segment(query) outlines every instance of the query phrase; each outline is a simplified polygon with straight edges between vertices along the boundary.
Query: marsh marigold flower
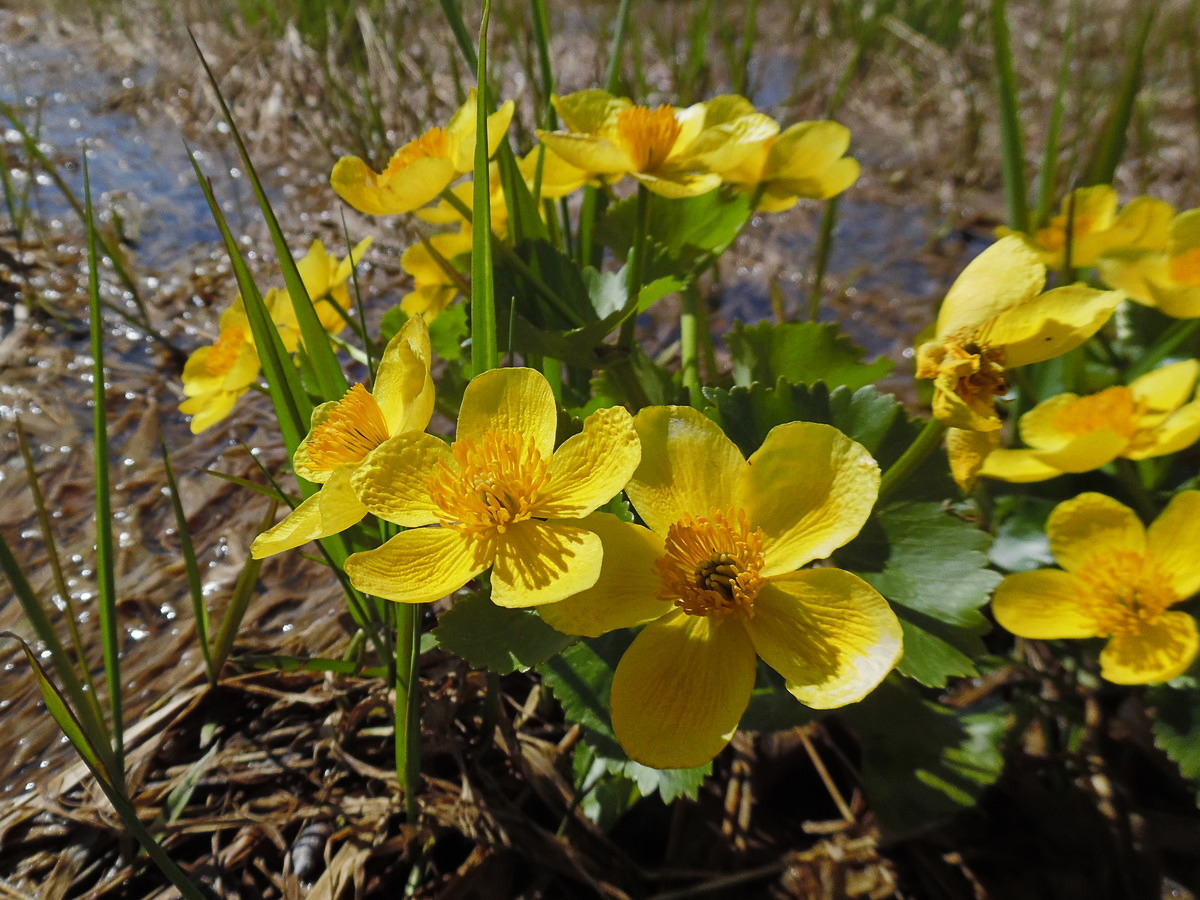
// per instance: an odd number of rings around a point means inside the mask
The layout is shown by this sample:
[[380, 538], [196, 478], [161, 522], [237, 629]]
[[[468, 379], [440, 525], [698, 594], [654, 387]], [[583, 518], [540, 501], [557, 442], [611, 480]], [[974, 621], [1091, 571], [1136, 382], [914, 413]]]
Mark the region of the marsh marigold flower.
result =
[[1070, 393], [1050, 398], [1022, 416], [1019, 425], [1020, 435], [1030, 449], [997, 449], [987, 456], [981, 475], [1011, 482], [1038, 482], [1065, 473], [1089, 472], [1118, 458], [1143, 459], [1175, 453], [1200, 440], [1200, 401], [1193, 398], [1200, 362], [1188, 360], [1170, 364], [1136, 379], [1127, 386], [1114, 386], [1084, 398]]
[[746, 191], [753, 191], [762, 186], [763, 192], [758, 208], [765, 212], [780, 212], [791, 208], [801, 199], [827, 199], [843, 192], [856, 182], [860, 173], [859, 162], [845, 155], [850, 143], [850, 130], [832, 120], [795, 123], [780, 134], [759, 142], [739, 166], [721, 173], [724, 180]]
[[179, 407], [180, 411], [191, 416], [190, 430], [197, 435], [230, 414], [239, 397], [245, 393], [259, 376], [260, 362], [244, 310], [236, 304], [222, 314], [218, 339], [213, 345], [197, 348], [186, 361], [182, 375], [183, 389], [186, 399]]
[[352, 484], [364, 506], [376, 516], [408, 528], [377, 549], [351, 555], [345, 565], [352, 584], [364, 592], [400, 602], [419, 603], [440, 599], [491, 567], [492, 601], [504, 607], [527, 607], [558, 601], [595, 583], [601, 569], [602, 541], [579, 521], [620, 491], [639, 462], [640, 450], [630, 414], [622, 407], [600, 409], [585, 420], [582, 431], [554, 449], [558, 417], [552, 390], [542, 373], [522, 367], [486, 371], [469, 382], [459, 413], [456, 440], [451, 446], [430, 434], [406, 434], [380, 448], [353, 473]]
[[1100, 656], [1101, 677], [1119, 684], [1142, 684], [1166, 681], [1188, 670], [1200, 647], [1196, 620], [1190, 615], [1170, 608], [1194, 595], [1200, 587], [1200, 492], [1187, 490], [1175, 496], [1157, 520], [1146, 529], [1133, 511], [1105, 495], [1088, 492], [1056, 506], [1045, 526], [1053, 553], [1062, 570], [1048, 569], [1008, 575], [998, 587], [992, 602], [996, 622], [1017, 636], [1034, 639], [1110, 638]]
[[377, 370], [373, 391], [367, 391], [362, 384], [355, 384], [341, 400], [323, 403], [313, 410], [310, 429], [292, 457], [297, 476], [324, 486], [300, 504], [285, 519], [256, 538], [251, 547], [252, 557], [263, 558], [342, 531], [360, 521], [368, 511], [350, 487], [353, 472], [402, 434], [424, 431], [432, 415], [435, 388], [429, 370], [431, 354], [427, 328], [421, 317], [414, 317], [388, 342]]
[[[407, 248], [401, 258], [401, 269], [414, 278], [414, 289], [401, 299], [401, 308], [408, 316], [421, 316], [429, 323], [450, 305], [459, 292], [459, 280], [454, 278], [436, 259], [428, 246], [422, 243]], [[435, 235], [429, 239], [429, 245], [440, 254], [447, 265], [453, 266], [455, 259], [469, 258], [472, 248], [473, 239], [470, 230]]]
[[566, 129], [554, 132], [538, 131], [538, 137], [549, 149], [568, 164], [605, 180], [616, 180], [628, 175], [653, 192], [668, 197], [691, 197], [713, 190], [721, 183], [720, 171], [738, 165], [757, 143], [779, 130], [776, 122], [756, 111], [746, 99], [730, 95], [684, 109], [663, 105], [653, 109], [640, 106], [602, 90], [591, 89], [552, 99]]
[[345, 259], [329, 256], [321, 240], [314, 240], [306, 254], [296, 262], [301, 279], [310, 298], [314, 305], [319, 321], [326, 332], [337, 335], [347, 323], [344, 313], [350, 309], [350, 296], [347, 284], [353, 271], [373, 242], [373, 238], [369, 236], [355, 245]]
[[1099, 261], [1101, 276], [1111, 286], [1126, 293], [1130, 298], [1141, 304], [1155, 307], [1165, 314], [1177, 318], [1200, 318], [1200, 209], [1179, 214], [1171, 220], [1166, 240], [1161, 246], [1150, 249], [1134, 249], [1114, 252]]
[[1009, 235], [985, 250], [965, 268], [948, 292], [938, 316], [934, 339], [918, 347], [916, 377], [934, 379], [933, 414], [947, 426], [976, 431], [996, 431], [1002, 424], [995, 407], [995, 398], [1008, 390], [1007, 370], [1056, 357], [1082, 344], [1106, 323], [1124, 295], [1116, 291], [1104, 292], [1077, 283], [1042, 293], [1047, 269], [1023, 240]]
[[[454, 114], [445, 128], [434, 127], [396, 151], [382, 172], [375, 172], [359, 157], [343, 157], [336, 163], [331, 176], [331, 184], [337, 194], [354, 208], [370, 215], [386, 215], [410, 212], [432, 200], [458, 177], [473, 169], [476, 138], [476, 91], [472, 88], [467, 100]], [[513, 101], [507, 101], [488, 117], [488, 156], [493, 155], [506, 133], [514, 111]]]
[[759, 450], [746, 459], [718, 426], [691, 408], [650, 406], [635, 417], [644, 455], [625, 491], [648, 528], [598, 513], [586, 521], [604, 542], [603, 566], [595, 587], [538, 611], [553, 627], [566, 633], [592, 636], [649, 622], [619, 661], [611, 691], [612, 724], [630, 758], [658, 768], [692, 767], [709, 761], [729, 742], [749, 701], [759, 657], [783, 676], [792, 695], [811, 708], [832, 708], [855, 702], [868, 694], [895, 665], [901, 654], [901, 625], [885, 599], [858, 576], [835, 568], [796, 569], [829, 554], [858, 534], [874, 506], [880, 480], [878, 465], [864, 448], [827, 424], [793, 423], [773, 428]]

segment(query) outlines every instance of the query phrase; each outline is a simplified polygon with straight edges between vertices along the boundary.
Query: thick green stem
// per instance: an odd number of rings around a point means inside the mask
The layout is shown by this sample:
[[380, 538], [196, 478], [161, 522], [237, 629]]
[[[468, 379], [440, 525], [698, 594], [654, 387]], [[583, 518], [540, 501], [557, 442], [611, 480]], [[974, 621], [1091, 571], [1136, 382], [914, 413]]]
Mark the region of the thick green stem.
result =
[[[643, 282], [647, 250], [649, 202], [649, 190], [643, 185], [639, 183], [636, 205], [635, 230], [626, 266], [627, 284], [627, 307], [635, 309]], [[618, 344], [619, 348], [627, 352], [633, 349], [637, 314], [635, 310], [622, 324]]]
[[418, 814], [416, 794], [420, 779], [420, 700], [417, 671], [419, 653], [422, 606], [418, 604], [404, 604], [399, 607], [395, 662], [395, 764], [397, 775], [404, 798], [406, 818], [409, 824], [415, 823]]
[[828, 200], [823, 211], [817, 246], [814, 251], [812, 285], [810, 291], [808, 311], [808, 321], [813, 322], [818, 321], [823, 291], [823, 283], [832, 246], [832, 237], [837, 215], [838, 198], [834, 197]]
[[698, 409], [703, 400], [699, 370], [699, 317], [697, 308], [703, 304], [698, 287], [691, 282], [683, 293], [683, 304], [680, 321], [681, 363], [682, 382], [689, 395], [689, 403]]
[[939, 445], [946, 430], [946, 426], [936, 418], [931, 418], [917, 437], [901, 456], [882, 476], [877, 503], [881, 504], [912, 474]]

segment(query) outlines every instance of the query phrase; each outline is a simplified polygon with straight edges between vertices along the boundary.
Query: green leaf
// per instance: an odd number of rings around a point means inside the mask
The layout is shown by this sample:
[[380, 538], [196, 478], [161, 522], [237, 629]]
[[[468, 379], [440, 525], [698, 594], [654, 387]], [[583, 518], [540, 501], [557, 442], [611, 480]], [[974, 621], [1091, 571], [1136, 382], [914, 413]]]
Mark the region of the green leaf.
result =
[[862, 748], [862, 779], [871, 807], [888, 831], [901, 835], [925, 828], [974, 803], [983, 789], [998, 779], [1004, 764], [1001, 743], [1011, 716], [1004, 706], [977, 712], [956, 711], [922, 699], [913, 687], [890, 677], [866, 699], [842, 711], [859, 735]]
[[997, 499], [992, 516], [992, 528], [995, 535], [989, 555], [993, 564], [1008, 572], [1026, 571], [1056, 565], [1049, 547], [1049, 540], [1045, 532], [1045, 522], [1057, 501], [1040, 497], [1010, 496]]
[[[1152, 728], [1155, 745], [1165, 753], [1179, 768], [1182, 775], [1194, 782], [1200, 779], [1200, 693], [1194, 680], [1180, 678], [1175, 683], [1192, 682], [1189, 686], [1182, 689], [1169, 685], [1157, 685], [1148, 690], [1147, 697], [1153, 710]], [[1200, 791], [1196, 796], [1196, 802], [1200, 806]]]
[[904, 619], [905, 636], [904, 653], [898, 670], [930, 687], [944, 687], [950, 677], [977, 674], [970, 659], [984, 652], [979, 636], [989, 630], [989, 622], [979, 611], [1002, 576], [986, 567], [989, 536], [936, 503], [896, 503], [879, 510], [856, 539], [835, 554], [836, 563], [859, 574], [893, 604]]
[[887, 374], [894, 364], [883, 357], [871, 363], [862, 362], [865, 351], [844, 336], [835, 324], [811, 322], [777, 324], [769, 322], [746, 326], [738, 322], [727, 338], [733, 364], [733, 377], [736, 385], [746, 387], [755, 382], [774, 384], [779, 377], [793, 384], [810, 384], [822, 382], [831, 388], [844, 385], [854, 389], [873, 383]]
[[711, 771], [711, 763], [696, 768], [659, 770], [634, 762], [627, 757], [613, 733], [609, 713], [609, 699], [613, 674], [622, 655], [634, 637], [630, 631], [618, 631], [596, 638], [585, 638], [538, 668], [544, 683], [561, 703], [567, 720], [580, 725], [584, 741], [596, 758], [602, 761], [609, 772], [618, 773], [633, 780], [642, 794], [648, 796], [657, 791], [666, 803], [680, 796], [696, 797], [703, 780]]
[[429, 324], [431, 346], [436, 356], [449, 361], [458, 361], [462, 356], [462, 345], [469, 333], [467, 318], [466, 305], [462, 303], [454, 303], [437, 316]]
[[503, 608], [496, 605], [483, 593], [472, 593], [441, 615], [438, 626], [433, 633], [442, 648], [461, 657], [471, 666], [502, 674], [526, 670], [542, 663], [571, 645], [577, 639], [558, 632], [545, 623], [532, 610]]

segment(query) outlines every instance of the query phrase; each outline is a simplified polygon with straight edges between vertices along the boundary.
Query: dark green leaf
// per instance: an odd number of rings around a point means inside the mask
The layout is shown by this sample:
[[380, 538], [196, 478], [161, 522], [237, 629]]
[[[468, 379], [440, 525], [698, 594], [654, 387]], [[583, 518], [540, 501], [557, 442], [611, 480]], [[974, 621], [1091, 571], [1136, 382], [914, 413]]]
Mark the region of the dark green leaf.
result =
[[454, 303], [437, 316], [429, 324], [429, 331], [432, 350], [438, 357], [450, 361], [459, 360], [462, 356], [462, 345], [469, 332], [465, 303]]
[[861, 361], [866, 352], [843, 335], [836, 325], [812, 322], [775, 324], [770, 322], [761, 322], [750, 327], [737, 322], [728, 337], [735, 384], [746, 388], [756, 381], [774, 385], [780, 377], [794, 384], [812, 384], [821, 382], [832, 388], [844, 385], [854, 389], [873, 383], [887, 374], [894, 365], [889, 359], [881, 358], [869, 364]]
[[[1191, 684], [1183, 688], [1165, 685], [1160, 685], [1150, 688], [1147, 697], [1153, 709], [1153, 732], [1155, 745], [1164, 752], [1178, 767], [1183, 776], [1194, 781], [1200, 778], [1200, 690], [1193, 679], [1178, 679], [1177, 684], [1190, 680]], [[1195, 796], [1200, 806], [1200, 792]]]
[[486, 595], [474, 593], [457, 603], [440, 617], [438, 626], [433, 633], [442, 648], [459, 656], [474, 667], [502, 674], [526, 670], [544, 662], [571, 645], [576, 639], [556, 631], [544, 622], [531, 610], [503, 608], [495, 605]]
[[997, 499], [992, 518], [995, 537], [989, 553], [992, 563], [1009, 572], [1025, 571], [1054, 565], [1054, 559], [1049, 548], [1049, 541], [1044, 528], [1045, 522], [1056, 501], [1035, 497], [1013, 496]]

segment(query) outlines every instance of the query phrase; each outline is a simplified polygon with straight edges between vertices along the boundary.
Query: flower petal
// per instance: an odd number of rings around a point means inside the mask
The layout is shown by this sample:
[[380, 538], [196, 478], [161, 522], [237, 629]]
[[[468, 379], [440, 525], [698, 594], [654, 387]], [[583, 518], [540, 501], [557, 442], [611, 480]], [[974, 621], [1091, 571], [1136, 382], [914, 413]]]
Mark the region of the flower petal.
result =
[[1045, 281], [1045, 268], [1036, 253], [1019, 237], [1009, 236], [997, 241], [969, 263], [950, 288], [941, 307], [936, 326], [936, 337], [943, 338], [967, 329], [974, 330], [1005, 310], [1026, 304], [1042, 291]]
[[976, 431], [957, 428], [948, 428], [946, 435], [946, 449], [952, 476], [956, 484], [964, 494], [970, 492], [978, 478], [983, 472], [986, 463], [995, 452], [1000, 440], [1000, 433], [996, 431]]
[[979, 331], [979, 340], [986, 345], [1005, 349], [1004, 363], [1008, 369], [1039, 362], [1061, 355], [1080, 345], [1102, 328], [1124, 297], [1120, 291], [1099, 291], [1082, 284], [1074, 284], [1051, 290], [1021, 306], [1001, 312]]
[[1195, 618], [1185, 613], [1173, 611], [1165, 613], [1156, 624], [1144, 624], [1139, 632], [1113, 636], [1100, 654], [1101, 676], [1111, 682], [1122, 684], [1146, 684], [1167, 681], [1180, 675], [1189, 669], [1200, 648], [1200, 636]]
[[1146, 545], [1146, 532], [1140, 520], [1132, 510], [1108, 496], [1089, 492], [1059, 504], [1050, 514], [1046, 527], [1052, 553], [1060, 566], [1070, 572], [1084, 571], [1097, 556], [1104, 556], [1116, 551], [1144, 552]]
[[992, 610], [997, 622], [1009, 632], [1018, 636], [1033, 639], [1086, 638], [1097, 636], [1097, 625], [1081, 596], [1079, 583], [1071, 573], [1053, 569], [1008, 574], [998, 587], [992, 601]]
[[754, 615], [744, 623], [759, 656], [786, 679], [788, 690], [805, 705], [819, 709], [834, 708], [858, 701], [875, 688], [898, 661], [902, 652], [902, 633], [899, 621], [884, 597], [859, 577], [836, 568], [817, 568], [770, 580], [754, 599]]
[[430, 495], [428, 485], [435, 466], [443, 461], [457, 469], [451, 450], [437, 437], [421, 432], [406, 432], [383, 442], [366, 456], [351, 476], [351, 484], [356, 494], [370, 512], [387, 521], [407, 527], [417, 527], [439, 521], [439, 512]]
[[599, 536], [603, 547], [603, 557], [599, 576], [594, 586], [559, 602], [541, 607], [538, 612], [546, 622], [562, 633], [596, 637], [616, 629], [632, 627], [657, 619], [674, 608], [655, 595], [661, 583], [653, 563], [664, 554], [664, 540], [645, 527], [622, 521], [610, 514], [596, 512], [579, 523]]
[[1062, 474], [1060, 470], [1041, 462], [1036, 451], [1021, 449], [996, 449], [987, 456], [979, 472], [979, 476], [1014, 483], [1030, 483], [1048, 480]]
[[1200, 373], [1200, 361], [1189, 359], [1162, 366], [1132, 381], [1129, 386], [1135, 398], [1142, 402], [1149, 411], [1159, 413], [1167, 413], [1175, 411], [1185, 403], [1192, 394]]
[[631, 172], [636, 166], [630, 154], [617, 143], [605, 137], [583, 134], [538, 131], [537, 135], [542, 143], [566, 163], [585, 172], [598, 175], [621, 175]]
[[592, 587], [600, 574], [604, 547], [599, 537], [588, 529], [558, 520], [547, 522], [531, 519], [509, 527], [497, 540], [496, 556], [492, 576], [492, 600], [496, 605], [504, 607], [526, 607], [554, 603]]
[[641, 458], [640, 443], [630, 415], [624, 407], [612, 407], [598, 410], [588, 417], [581, 433], [568, 439], [554, 453], [549, 469], [550, 478], [547, 499], [537, 507], [534, 515], [547, 518], [579, 518], [593, 511], [623, 489], [636, 469]]
[[1200, 439], [1200, 401], [1195, 401], [1182, 407], [1156, 428], [1138, 436], [1136, 443], [1124, 455], [1131, 459], [1141, 459], [1171, 454], [1190, 447]]
[[1036, 455], [1041, 462], [1062, 472], [1071, 473], [1079, 473], [1091, 471], [1110, 462], [1125, 452], [1130, 442], [1127, 436], [1111, 429], [1103, 428], [1073, 438], [1063, 446], [1053, 451], [1038, 451]]
[[1019, 423], [1019, 430], [1022, 440], [1032, 448], [1041, 451], [1052, 451], [1061, 448], [1070, 441], [1071, 435], [1063, 431], [1059, 425], [1060, 417], [1078, 403], [1080, 398], [1077, 394], [1065, 393], [1051, 397], [1040, 403], [1021, 416]]
[[739, 619], [691, 616], [675, 611], [647, 625], [625, 653], [614, 674], [610, 700], [614, 733], [631, 759], [656, 768], [683, 768], [701, 765], [712, 759], [730, 740], [749, 701], [756, 675], [755, 650]]
[[723, 511], [733, 506], [737, 481], [749, 466], [740, 451], [716, 424], [691, 407], [653, 406], [641, 410], [634, 419], [642, 450], [641, 461], [626, 489], [633, 506], [652, 530], [664, 536], [669, 526], [688, 515], [707, 515], [714, 509]]
[[535, 447], [545, 459], [553, 453], [557, 426], [557, 413], [553, 392], [542, 372], [527, 368], [502, 368], [487, 371], [473, 378], [466, 388], [459, 414], [456, 439], [472, 438], [478, 442], [489, 429], [526, 436], [532, 440]]
[[376, 549], [353, 554], [346, 559], [345, 571], [354, 586], [365, 593], [390, 600], [409, 603], [423, 603], [437, 600], [460, 588], [491, 565], [494, 550], [487, 542], [470, 538], [450, 528], [429, 527], [408, 530], [398, 534]]
[[360, 502], [350, 485], [350, 467], [341, 467], [333, 472], [324, 486], [294, 509], [288, 516], [272, 528], [256, 537], [251, 547], [251, 556], [257, 560], [340, 532], [358, 523], [367, 513], [366, 507]]
[[874, 506], [880, 482], [880, 467], [866, 449], [830, 425], [796, 422], [774, 427], [743, 469], [735, 489], [734, 506], [744, 509], [751, 526], [763, 529], [765, 564], [761, 572], [765, 576], [793, 571], [813, 559], [824, 558], [858, 534]]
[[419, 316], [410, 318], [386, 346], [379, 364], [372, 393], [386, 421], [389, 435], [394, 436], [407, 431], [422, 431], [428, 426], [434, 407], [434, 383], [429, 371], [431, 352], [428, 329], [423, 319]]
[[1169, 579], [1180, 599], [1188, 598], [1200, 590], [1200, 553], [1196, 552], [1200, 544], [1200, 491], [1191, 490], [1178, 493], [1148, 529], [1147, 545], [1150, 553], [1159, 563], [1163, 572]]
[[433, 200], [455, 177], [454, 165], [450, 160], [438, 157], [425, 157], [417, 159], [398, 171], [386, 174], [375, 173], [361, 158], [343, 156], [335, 165], [331, 175], [331, 185], [337, 194], [355, 209], [370, 215], [388, 215], [409, 212]]

